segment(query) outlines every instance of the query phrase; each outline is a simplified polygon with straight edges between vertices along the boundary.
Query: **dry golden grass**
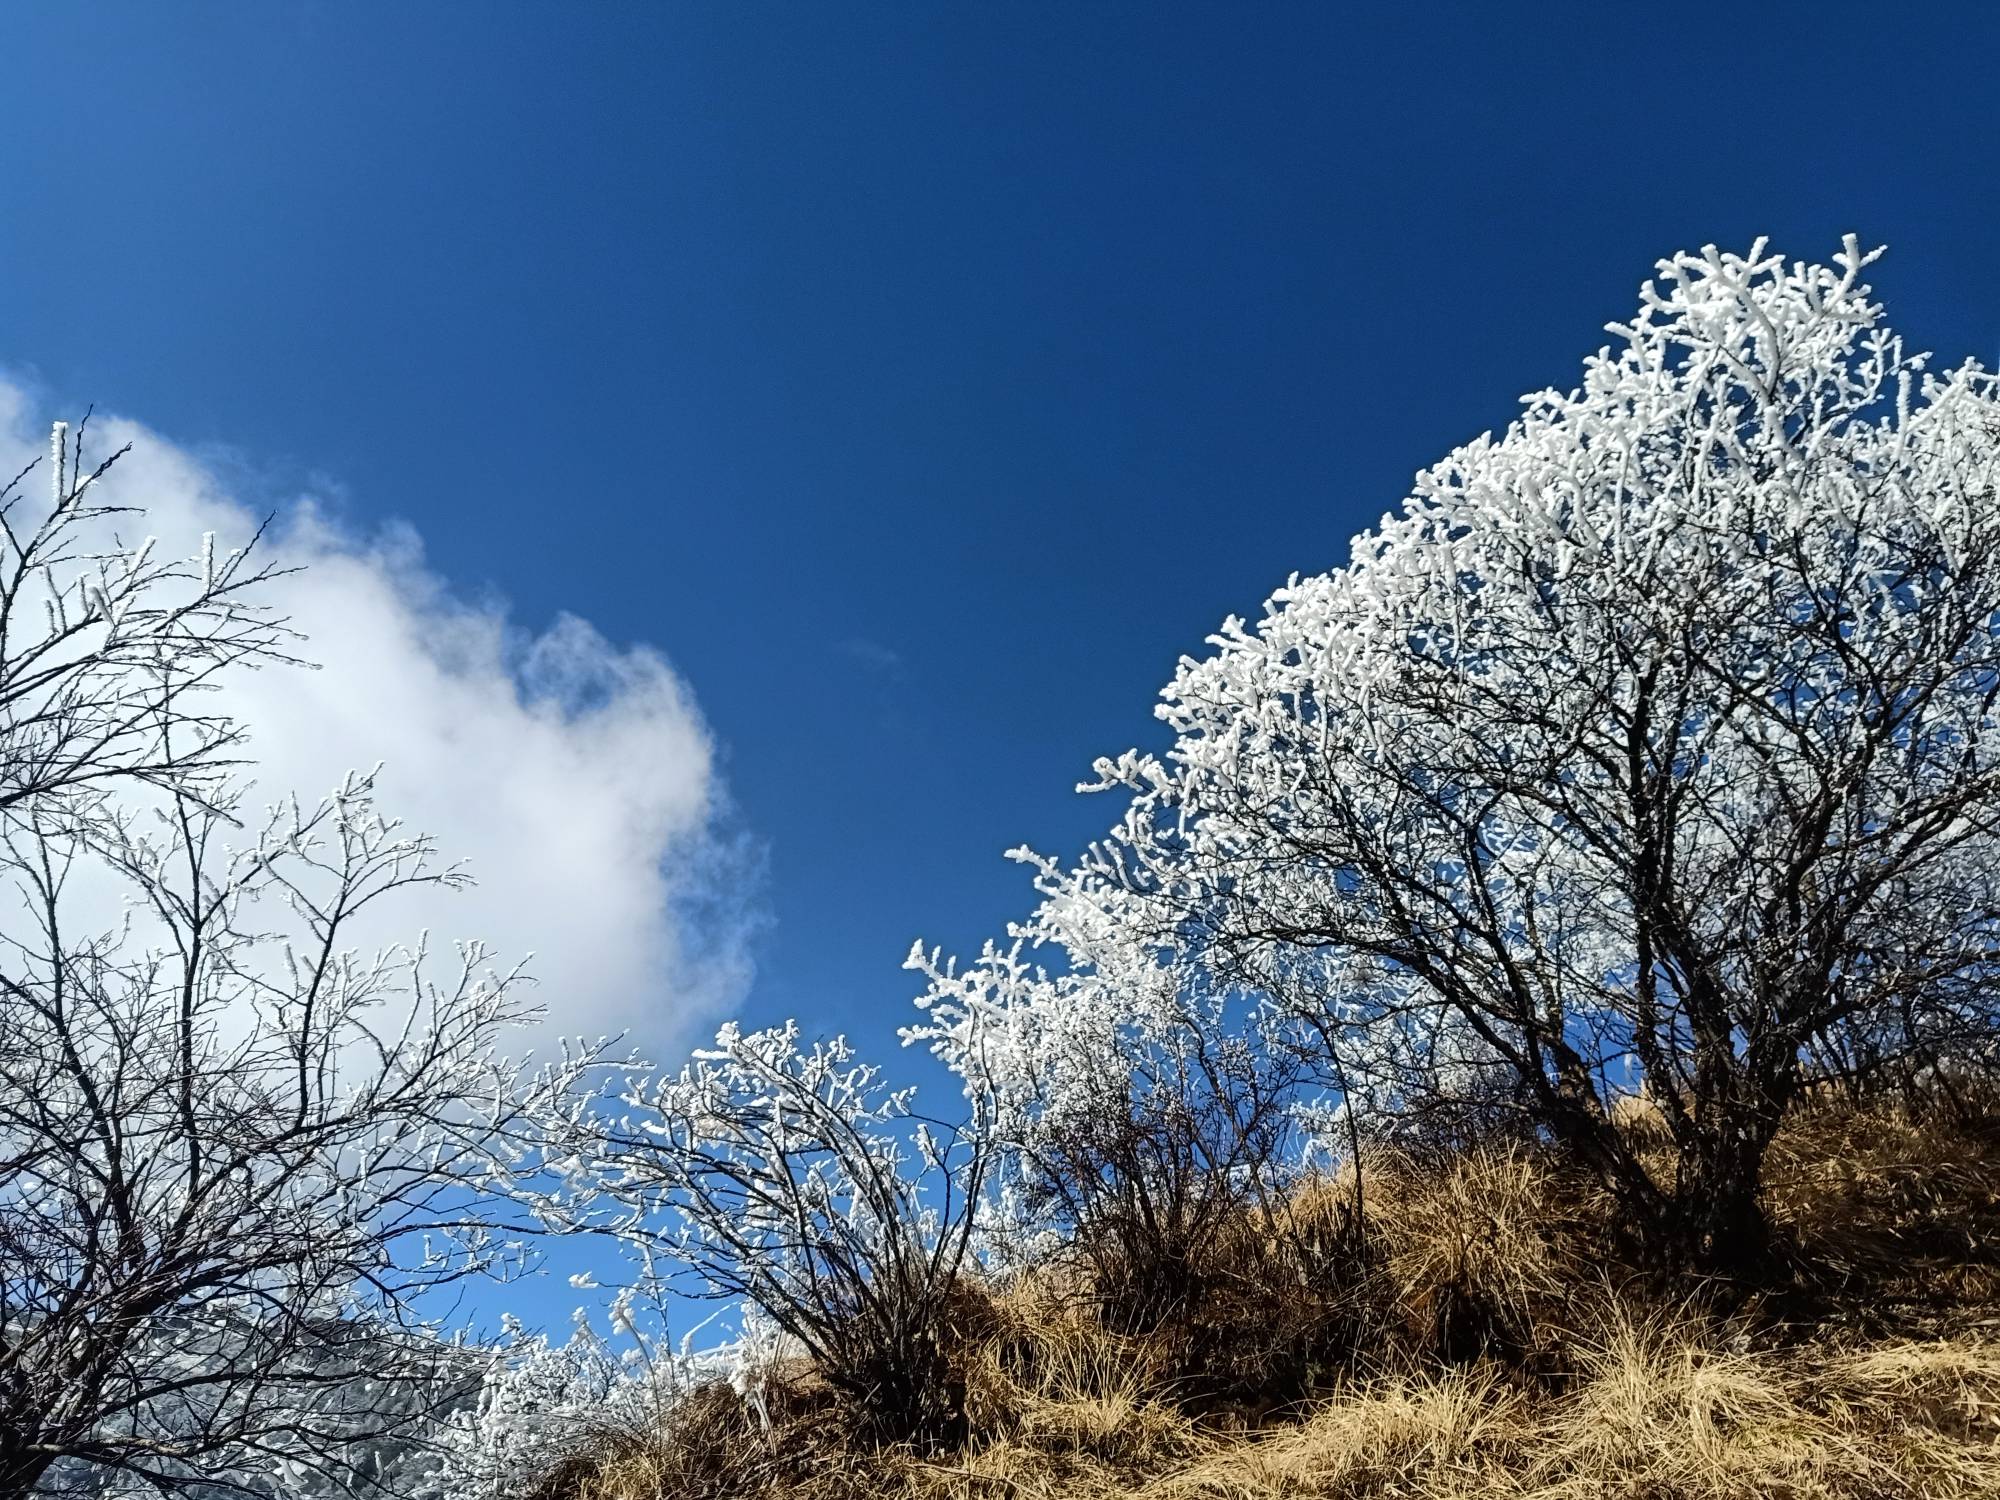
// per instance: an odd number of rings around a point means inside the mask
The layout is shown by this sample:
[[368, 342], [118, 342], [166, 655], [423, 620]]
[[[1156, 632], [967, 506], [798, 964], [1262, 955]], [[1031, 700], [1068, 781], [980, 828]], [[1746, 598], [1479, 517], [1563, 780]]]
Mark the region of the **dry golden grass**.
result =
[[1731, 1353], [1689, 1326], [1625, 1324], [1611, 1330], [1565, 1392], [1553, 1393], [1522, 1385], [1491, 1364], [1360, 1382], [1317, 1403], [1297, 1421], [1259, 1435], [1183, 1432], [1144, 1469], [1050, 1453], [1027, 1440], [1006, 1440], [949, 1463], [891, 1457], [866, 1476], [865, 1487], [842, 1489], [828, 1479], [784, 1495], [830, 1500], [879, 1495], [904, 1500], [1464, 1500], [1505, 1496], [1515, 1500], [1730, 1500], [1781, 1495], [1789, 1500], [1933, 1500], [2000, 1495], [2000, 1345], [1904, 1343], [1816, 1364], [1797, 1355]]
[[1403, 1321], [1404, 1346], [1414, 1357], [1458, 1360], [1490, 1356], [1534, 1367], [1559, 1359], [1579, 1322], [1592, 1323], [1600, 1316], [1611, 1206], [1597, 1190], [1561, 1173], [1523, 1146], [1466, 1150], [1440, 1165], [1424, 1165], [1383, 1153], [1368, 1165], [1367, 1217], [1371, 1240], [1381, 1245], [1392, 1305]]
[[[1818, 1361], [1799, 1353], [1734, 1353], [1699, 1326], [1622, 1324], [1612, 1328], [1562, 1392], [1522, 1383], [1492, 1363], [1354, 1383], [1316, 1403], [1296, 1421], [1260, 1434], [1203, 1432], [1136, 1388], [1089, 1369], [1080, 1393], [1032, 1392], [1003, 1435], [952, 1459], [924, 1460], [903, 1453], [848, 1453], [831, 1443], [809, 1462], [786, 1461], [775, 1447], [766, 1459], [695, 1472], [673, 1445], [614, 1455], [594, 1474], [574, 1476], [562, 1493], [580, 1500], [655, 1500], [764, 1495], [774, 1500], [1301, 1500], [1470, 1500], [1483, 1496], [1568, 1500], [1615, 1496], [1684, 1500], [1779, 1496], [1802, 1500], [1993, 1496], [2000, 1493], [2000, 1343], [1897, 1344]], [[768, 1442], [742, 1427], [730, 1446], [755, 1451]]]
[[1765, 1200], [1775, 1224], [1795, 1242], [1802, 1263], [1835, 1292], [1865, 1292], [1856, 1304], [1877, 1314], [1894, 1313], [1915, 1304], [1945, 1302], [1976, 1306], [2000, 1305], [2000, 1110], [2000, 1098], [1962, 1100], [1953, 1111], [1921, 1115], [1893, 1105], [1860, 1112], [1829, 1101], [1795, 1110], [1774, 1142], [1766, 1172]]
[[[697, 1393], [660, 1434], [601, 1444], [593, 1460], [523, 1489], [538, 1500], [1355, 1500], [1718, 1500], [1766, 1495], [1801, 1500], [2000, 1498], [2000, 1134], [1979, 1111], [1925, 1117], [1818, 1102], [1789, 1121], [1772, 1155], [1768, 1208], [1809, 1279], [1820, 1322], [1805, 1329], [1752, 1304], [1729, 1318], [1615, 1265], [1612, 1208], [1602, 1195], [1525, 1147], [1476, 1148], [1427, 1162], [1378, 1150], [1365, 1159], [1366, 1252], [1332, 1289], [1304, 1285], [1313, 1247], [1352, 1229], [1353, 1179], [1320, 1179], [1218, 1243], [1215, 1294], [1180, 1325], [1135, 1338], [1106, 1331], [1073, 1267], [985, 1291], [956, 1356], [971, 1439], [948, 1456], [854, 1449], [831, 1397], [804, 1368], [778, 1384], [771, 1433], [760, 1432], [726, 1388]], [[1285, 1407], [1190, 1399], [1191, 1373], [1253, 1379], [1296, 1362], [1246, 1360], [1235, 1345], [1321, 1339], [1331, 1325], [1364, 1336], [1342, 1363], [1316, 1369], [1313, 1392]], [[1656, 1125], [1640, 1100], [1623, 1123], [1638, 1136]], [[1232, 1345], [1227, 1359], [1192, 1347], [1206, 1338]]]

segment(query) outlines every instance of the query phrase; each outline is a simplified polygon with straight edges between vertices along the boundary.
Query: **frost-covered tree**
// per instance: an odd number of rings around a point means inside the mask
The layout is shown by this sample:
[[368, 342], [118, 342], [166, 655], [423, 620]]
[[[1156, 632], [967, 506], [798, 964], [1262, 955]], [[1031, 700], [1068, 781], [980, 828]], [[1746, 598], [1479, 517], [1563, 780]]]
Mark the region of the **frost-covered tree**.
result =
[[[568, 1341], [559, 1344], [509, 1319], [502, 1338], [484, 1354], [475, 1393], [434, 1426], [424, 1475], [409, 1490], [412, 1500], [508, 1500], [525, 1493], [536, 1493], [567, 1466], [625, 1445], [636, 1447], [657, 1439], [688, 1386], [726, 1365], [732, 1350], [697, 1358], [634, 1331], [622, 1349], [580, 1316]], [[612, 1307], [613, 1332], [631, 1324], [624, 1305]]]
[[[1171, 1315], [1203, 1290], [1203, 1269], [1228, 1217], [1281, 1191], [1296, 1166], [1298, 1053], [1243, 1028], [1247, 997], [1212, 985], [1129, 926], [1107, 922], [1101, 905], [1072, 901], [1059, 865], [1037, 859], [1037, 880], [1048, 899], [1031, 921], [962, 970], [918, 945], [905, 965], [926, 975], [925, 1020], [904, 1030], [905, 1042], [929, 1044], [963, 1078], [999, 1167], [981, 1223], [984, 1239], [1007, 1259], [1032, 1260], [1064, 1245], [1088, 1263], [1107, 1317], [1131, 1328]], [[1068, 963], [1054, 975], [1032, 962], [1035, 950], [1063, 952]]]
[[986, 1162], [982, 1136], [915, 1115], [912, 1089], [894, 1090], [840, 1038], [804, 1046], [796, 1022], [748, 1034], [732, 1022], [678, 1074], [630, 1077], [614, 1099], [578, 1107], [553, 1127], [569, 1162], [571, 1223], [594, 1224], [619, 1236], [683, 1294], [747, 1304], [808, 1355], [876, 1437], [932, 1441], [949, 1435], [960, 1415], [941, 1339], [967, 1253]]
[[230, 772], [243, 728], [214, 709], [208, 692], [232, 668], [283, 659], [291, 636], [263, 596], [273, 573], [257, 563], [254, 545], [220, 555], [209, 538], [195, 559], [165, 558], [150, 538], [128, 546], [119, 530], [139, 518], [132, 508], [103, 502], [99, 482], [125, 449], [86, 469], [87, 416], [73, 435], [65, 422], [52, 427], [46, 503], [26, 482], [39, 460], [0, 489], [0, 808], [84, 806], [118, 788], [144, 785], [197, 794]]
[[[1098, 783], [1130, 797], [1114, 834], [1071, 869], [1043, 872], [1043, 930], [1068, 950], [1056, 972], [1097, 973], [1106, 930], [1129, 934], [1121, 953], [1254, 991], [1325, 1039], [1353, 1104], [1392, 1113], [1464, 1099], [1512, 1111], [1600, 1173], [1659, 1247], [1727, 1269], [1756, 1260], [1767, 1239], [1756, 1201], [1764, 1149], [1817, 1056], [1930, 1058], [1992, 1038], [2000, 811], [2000, 392], [1975, 364], [1935, 374], [1893, 334], [1860, 276], [1870, 260], [1851, 237], [1829, 267], [1708, 250], [1667, 260], [1575, 391], [1537, 394], [1502, 435], [1480, 437], [1422, 474], [1402, 510], [1356, 540], [1349, 567], [1288, 582], [1256, 623], [1227, 620], [1204, 658], [1184, 660], [1158, 711], [1174, 735], [1171, 751], [1100, 762]], [[1024, 1009], [1063, 1009], [1089, 988], [1073, 976], [1007, 988], [1004, 951], [932, 990], [951, 1011], [945, 1044], [965, 1066]], [[1672, 1131], [1675, 1170], [1656, 1179], [1608, 1117], [1613, 1094], [1643, 1080]]]
[[52, 498], [40, 506], [15, 487], [0, 497], [0, 1142], [0, 1491], [304, 1493], [314, 1479], [346, 1489], [380, 1481], [381, 1442], [461, 1386], [464, 1364], [427, 1321], [441, 1289], [510, 1263], [529, 1215], [517, 1207], [529, 1081], [500, 1048], [530, 1011], [516, 974], [495, 974], [478, 944], [441, 958], [424, 942], [370, 951], [388, 907], [461, 885], [466, 877], [374, 807], [370, 777], [354, 776], [322, 804], [254, 809], [236, 775], [244, 732], [211, 692], [232, 668], [281, 658], [287, 637], [254, 586], [269, 582], [243, 552], [164, 561], [152, 541], [121, 542], [128, 515], [93, 506], [76, 443], [57, 428]]

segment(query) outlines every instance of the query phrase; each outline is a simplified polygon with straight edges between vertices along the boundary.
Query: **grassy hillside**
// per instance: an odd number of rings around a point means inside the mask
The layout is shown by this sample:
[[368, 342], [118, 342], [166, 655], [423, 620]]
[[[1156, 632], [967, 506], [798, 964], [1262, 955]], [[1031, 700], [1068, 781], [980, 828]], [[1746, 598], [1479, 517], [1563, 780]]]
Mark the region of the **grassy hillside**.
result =
[[[803, 1360], [776, 1370], [764, 1398], [769, 1426], [726, 1384], [697, 1388], [659, 1430], [582, 1430], [555, 1472], [521, 1476], [521, 1494], [541, 1500], [906, 1497], [910, 1500], [1277, 1500], [1281, 1497], [1938, 1497], [2000, 1494], [2000, 1111], [1963, 1093], [1888, 1104], [1820, 1100], [1795, 1111], [1773, 1151], [1764, 1196], [1784, 1257], [1756, 1286], [1698, 1283], [1638, 1264], [1605, 1196], [1532, 1144], [1489, 1141], [1423, 1150], [1371, 1147], [1358, 1186], [1352, 1175], [1308, 1181], [1281, 1204], [1243, 1218], [1185, 1270], [1185, 1294], [1137, 1308], [1102, 1264], [1060, 1257], [1000, 1284], [966, 1283], [950, 1351], [967, 1424], [961, 1442], [939, 1453], [873, 1449], [855, 1442], [839, 1403]], [[1626, 1101], [1620, 1124], [1640, 1141], [1659, 1127], [1642, 1101]]]

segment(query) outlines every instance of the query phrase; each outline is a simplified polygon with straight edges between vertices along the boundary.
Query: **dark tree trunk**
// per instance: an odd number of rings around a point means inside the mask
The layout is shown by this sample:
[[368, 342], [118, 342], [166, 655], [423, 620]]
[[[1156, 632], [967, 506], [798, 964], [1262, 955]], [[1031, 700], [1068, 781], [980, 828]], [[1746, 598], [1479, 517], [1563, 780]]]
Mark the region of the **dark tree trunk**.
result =
[[0, 1439], [0, 1497], [12, 1498], [30, 1495], [52, 1464], [54, 1459], [46, 1454], [27, 1450], [23, 1443]]
[[886, 1340], [881, 1347], [861, 1359], [841, 1382], [854, 1406], [855, 1415], [873, 1439], [894, 1444], [909, 1443], [926, 1452], [948, 1447], [965, 1437], [964, 1390], [933, 1338], [921, 1333]]
[[1770, 1271], [1773, 1247], [1771, 1230], [1760, 1200], [1763, 1159], [1771, 1134], [1761, 1121], [1728, 1124], [1701, 1132], [1681, 1156], [1679, 1180], [1673, 1197], [1670, 1254], [1692, 1268], [1737, 1280], [1759, 1281]]

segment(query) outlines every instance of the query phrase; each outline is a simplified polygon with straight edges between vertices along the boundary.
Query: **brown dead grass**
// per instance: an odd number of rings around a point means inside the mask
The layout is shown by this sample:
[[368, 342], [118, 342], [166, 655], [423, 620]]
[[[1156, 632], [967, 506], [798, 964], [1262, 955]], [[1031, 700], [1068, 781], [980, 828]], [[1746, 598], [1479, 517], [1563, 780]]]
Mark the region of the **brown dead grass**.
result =
[[1611, 1245], [1612, 1206], [1604, 1194], [1519, 1145], [1495, 1148], [1475, 1147], [1434, 1166], [1383, 1153], [1367, 1165], [1372, 1184], [1367, 1199], [1370, 1237], [1383, 1248], [1390, 1306], [1401, 1323], [1395, 1346], [1409, 1364], [1492, 1359], [1530, 1370], [1558, 1368], [1578, 1335], [1601, 1322], [1608, 1283], [1617, 1276]]
[[1849, 1302], [1863, 1321], [1887, 1329], [1942, 1306], [1981, 1309], [2000, 1306], [2000, 1096], [1960, 1098], [1952, 1109], [1921, 1112], [1896, 1104], [1859, 1112], [1834, 1101], [1816, 1102], [1794, 1112], [1773, 1145], [1766, 1172], [1766, 1203], [1774, 1221], [1796, 1245], [1802, 1274], [1833, 1297]]
[[[546, 1500], [1071, 1500], [1594, 1500], [1705, 1500], [1769, 1495], [1787, 1500], [1944, 1500], [2000, 1494], [2000, 1111], [1915, 1112], [1818, 1101], [1789, 1121], [1771, 1155], [1767, 1207], [1796, 1260], [1813, 1321], [1659, 1286], [1616, 1262], [1613, 1211], [1603, 1195], [1524, 1146], [1478, 1147], [1428, 1162], [1378, 1150], [1365, 1159], [1366, 1254], [1334, 1279], [1310, 1273], [1312, 1250], [1352, 1228], [1352, 1178], [1311, 1181], [1271, 1215], [1249, 1217], [1218, 1244], [1214, 1293], [1181, 1325], [1134, 1338], [1109, 1332], [1095, 1316], [1087, 1278], [1060, 1264], [984, 1297], [957, 1354], [972, 1440], [947, 1457], [856, 1449], [830, 1395], [801, 1367], [777, 1383], [771, 1432], [760, 1431], [725, 1387], [696, 1393], [660, 1434], [604, 1447], [589, 1461], [523, 1490]], [[1313, 1389], [1287, 1402], [1249, 1400], [1255, 1380], [1292, 1381], [1307, 1368]], [[1242, 1400], [1213, 1400], [1218, 1373], [1247, 1382]], [[1624, 1106], [1635, 1135], [1651, 1128], [1643, 1102]]]

